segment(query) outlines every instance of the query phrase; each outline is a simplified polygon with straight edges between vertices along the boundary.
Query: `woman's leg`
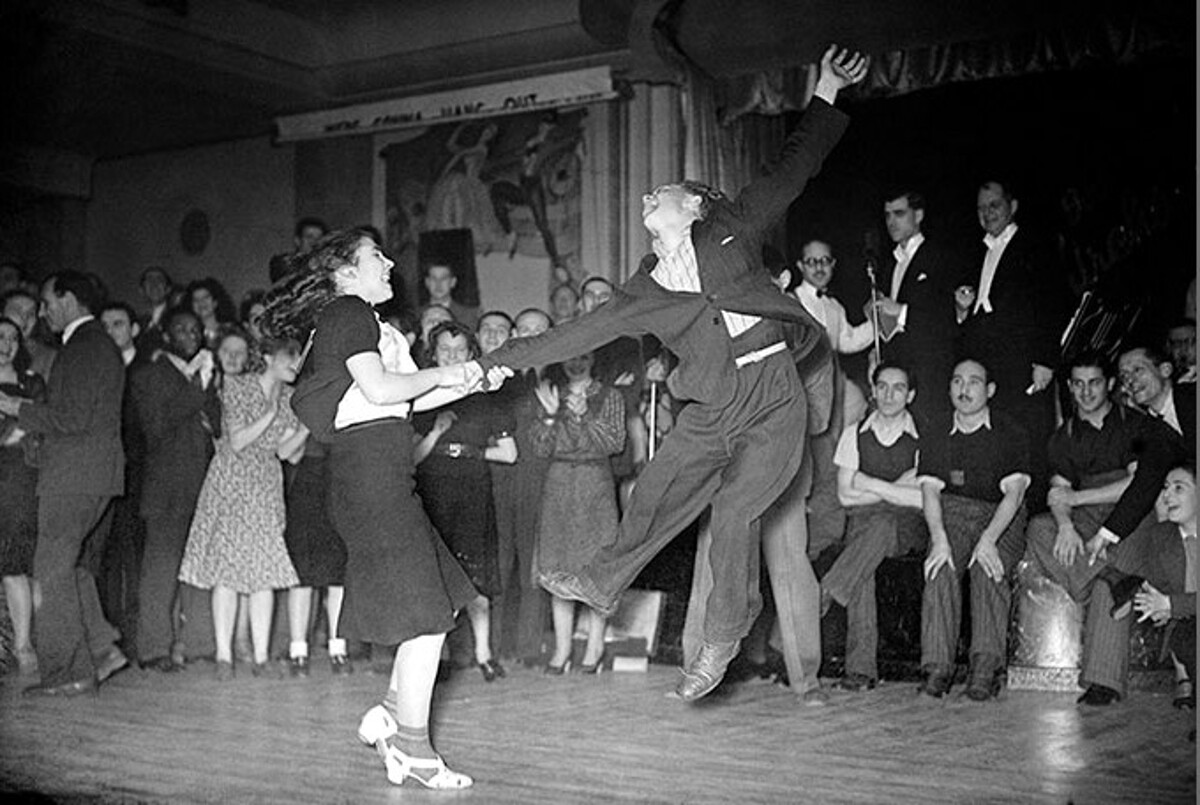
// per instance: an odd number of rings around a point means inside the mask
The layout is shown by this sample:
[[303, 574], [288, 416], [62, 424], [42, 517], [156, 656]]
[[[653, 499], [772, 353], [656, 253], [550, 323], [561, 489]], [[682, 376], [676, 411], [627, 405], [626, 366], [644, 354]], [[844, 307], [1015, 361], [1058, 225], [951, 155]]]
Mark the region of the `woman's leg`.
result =
[[228, 588], [217, 585], [212, 589], [212, 612], [216, 653], [216, 659], [218, 663], [223, 662], [232, 664], [232, 644], [238, 605], [238, 596], [236, 592]]
[[568, 661], [571, 655], [574, 627], [575, 601], [563, 599], [555, 596], [552, 600], [552, 616], [555, 640], [555, 649], [549, 662], [550, 666], [561, 667]]
[[263, 590], [249, 594], [249, 613], [251, 640], [255, 665], [264, 665], [269, 659], [269, 645], [271, 634], [271, 625], [274, 607], [274, 590]]
[[238, 602], [236, 617], [236, 627], [234, 633], [234, 640], [239, 660], [248, 661], [252, 660], [252, 655], [249, 620], [249, 606], [248, 597], [244, 594], [239, 594], [237, 598]]
[[340, 585], [331, 585], [326, 588], [325, 599], [325, 608], [328, 625], [329, 655], [334, 656], [344, 656], [347, 652], [344, 638], [340, 636], [340, 618], [344, 596], [344, 587]]
[[490, 602], [484, 595], [479, 595], [467, 605], [467, 612], [474, 640], [475, 659], [478, 664], [485, 664], [491, 661], [490, 636], [490, 619], [491, 609]]
[[34, 603], [32, 586], [29, 577], [24, 575], [3, 576], [3, 588], [13, 629], [13, 649], [21, 671], [25, 673], [32, 671], [36, 662], [31, 639], [31, 633]]
[[390, 781], [398, 784], [409, 778], [414, 778], [430, 788], [465, 788], [472, 784], [472, 778], [447, 769], [429, 740], [429, 721], [433, 690], [445, 634], [423, 635], [405, 641], [397, 649], [385, 706], [395, 716], [397, 731], [390, 737], [376, 745], [384, 755]]
[[288, 590], [289, 658], [309, 657], [307, 637], [310, 619], [313, 593], [313, 588], [308, 586], [298, 586]]
[[603, 657], [605, 646], [606, 619], [594, 610], [589, 610], [586, 648], [582, 661], [583, 666], [593, 666], [599, 663]]

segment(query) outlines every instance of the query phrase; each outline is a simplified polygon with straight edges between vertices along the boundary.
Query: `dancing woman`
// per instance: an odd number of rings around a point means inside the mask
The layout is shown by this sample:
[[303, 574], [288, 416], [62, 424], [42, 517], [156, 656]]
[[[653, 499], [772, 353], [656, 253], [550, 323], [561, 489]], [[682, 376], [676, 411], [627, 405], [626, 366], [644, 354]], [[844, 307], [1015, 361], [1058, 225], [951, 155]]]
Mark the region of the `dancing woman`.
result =
[[[471, 786], [472, 778], [449, 769], [430, 743], [428, 727], [433, 688], [446, 632], [454, 626], [455, 613], [478, 594], [427, 519], [415, 491], [410, 413], [441, 406], [483, 386], [484, 376], [477, 362], [418, 370], [403, 335], [377, 317], [371, 307], [393, 296], [389, 278], [393, 265], [371, 238], [353, 230], [329, 234], [314, 248], [295, 277], [273, 294], [264, 316], [264, 330], [303, 336], [315, 321], [308, 353], [292, 403], [299, 417], [328, 446], [331, 475], [330, 513], [347, 549], [343, 626], [348, 635], [374, 643], [399, 644], [384, 704], [369, 709], [359, 725], [359, 738], [375, 746], [384, 760], [389, 781], [398, 785], [410, 779], [430, 789], [457, 789]], [[493, 385], [502, 382], [505, 372], [492, 370], [486, 380]]]

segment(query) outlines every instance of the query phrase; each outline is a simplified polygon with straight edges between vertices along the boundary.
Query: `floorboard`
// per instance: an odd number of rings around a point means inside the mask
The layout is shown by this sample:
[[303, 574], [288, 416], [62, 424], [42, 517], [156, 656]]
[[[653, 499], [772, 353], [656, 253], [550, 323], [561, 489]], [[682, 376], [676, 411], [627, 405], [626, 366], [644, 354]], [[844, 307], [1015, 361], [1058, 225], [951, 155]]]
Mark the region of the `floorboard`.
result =
[[449, 794], [388, 785], [378, 757], [354, 738], [358, 717], [380, 698], [386, 680], [367, 673], [335, 678], [318, 662], [310, 679], [267, 681], [240, 677], [223, 685], [212, 678], [212, 666], [199, 662], [180, 675], [127, 670], [111, 679], [96, 696], [64, 701], [23, 699], [13, 677], [0, 682], [0, 798], [33, 791], [61, 802], [308, 803], [380, 803], [442, 801], [535, 805], [590, 803], [1190, 803], [1196, 802], [1196, 747], [1185, 738], [1195, 719], [1171, 708], [1168, 694], [1140, 692], [1113, 707], [1083, 711], [1070, 695], [1006, 690], [998, 701], [981, 705], [958, 699], [937, 702], [917, 696], [913, 684], [887, 683], [864, 695], [833, 692], [826, 708], [804, 707], [786, 688], [760, 681], [727, 687], [694, 706], [668, 698], [678, 671], [654, 664], [649, 672], [549, 678], [534, 670], [511, 669], [509, 677], [489, 686], [473, 671], [460, 672], [438, 687], [434, 739], [452, 765], [477, 777], [473, 790]]

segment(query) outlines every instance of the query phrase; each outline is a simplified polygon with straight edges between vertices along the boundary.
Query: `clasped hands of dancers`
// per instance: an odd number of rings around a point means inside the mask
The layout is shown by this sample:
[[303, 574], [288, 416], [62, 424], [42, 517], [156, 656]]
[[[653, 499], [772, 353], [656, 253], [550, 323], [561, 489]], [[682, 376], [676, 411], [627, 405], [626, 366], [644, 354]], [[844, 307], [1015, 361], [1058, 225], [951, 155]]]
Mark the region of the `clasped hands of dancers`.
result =
[[712, 504], [712, 592], [707, 601], [703, 646], [685, 670], [677, 693], [691, 702], [717, 687], [762, 604], [757, 594], [757, 520], [790, 482], [800, 463], [795, 440], [803, 436], [807, 402], [794, 363], [803, 350], [785, 348], [783, 323], [800, 326], [796, 342], [811, 350], [818, 327], [798, 303], [778, 293], [761, 263], [762, 234], [783, 215], [843, 133], [848, 119], [831, 106], [840, 90], [862, 80], [868, 71], [865, 57], [831, 46], [822, 56], [813, 102], [773, 172], [752, 182], [734, 200], [696, 182], [661, 186], [643, 197], [643, 223], [653, 238], [654, 252], [604, 306], [542, 335], [513, 340], [486, 356], [458, 366], [420, 370], [413, 363], [402, 335], [378, 319], [371, 308], [391, 298], [391, 260], [362, 232], [334, 232], [317, 245], [296, 278], [274, 292], [263, 318], [265, 329], [314, 334], [292, 403], [301, 422], [330, 442], [332, 515], [347, 548], [345, 629], [359, 639], [398, 646], [386, 696], [361, 719], [358, 737], [378, 750], [393, 784], [413, 781], [432, 790], [470, 787], [472, 778], [449, 769], [429, 740], [429, 715], [442, 645], [456, 613], [478, 593], [429, 523], [415, 493], [411, 452], [391, 446], [412, 442], [410, 415], [501, 384], [515, 370], [573, 358], [620, 336], [653, 333], [681, 359], [671, 383], [681, 398], [691, 399], [656, 457], [644, 469], [624, 514], [618, 538], [577, 575], [556, 574], [539, 580], [552, 594], [612, 613], [619, 597], [649, 560]]

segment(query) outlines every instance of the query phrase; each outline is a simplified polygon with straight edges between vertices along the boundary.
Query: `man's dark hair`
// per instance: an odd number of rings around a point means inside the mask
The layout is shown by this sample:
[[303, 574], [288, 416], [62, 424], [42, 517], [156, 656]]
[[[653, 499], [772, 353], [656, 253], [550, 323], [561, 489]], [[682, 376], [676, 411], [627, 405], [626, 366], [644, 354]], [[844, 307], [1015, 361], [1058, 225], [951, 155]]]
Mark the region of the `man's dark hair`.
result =
[[704, 183], [692, 180], [684, 180], [678, 184], [684, 191], [700, 198], [700, 203], [698, 214], [701, 220], [705, 219], [713, 203], [726, 199], [725, 194], [718, 189]]
[[122, 301], [110, 301], [103, 306], [100, 311], [101, 316], [110, 311], [120, 311], [126, 314], [131, 325], [139, 323], [136, 312], [130, 304]]
[[515, 326], [515, 321], [506, 312], [499, 310], [488, 310], [479, 315], [478, 320], [477, 329], [478, 331], [478, 325], [482, 323], [485, 318], [492, 317], [499, 317], [504, 319], [508, 323], [510, 330]]
[[139, 281], [139, 285], [143, 284], [149, 275], [156, 273], [161, 275], [168, 286], [173, 284], [169, 275], [165, 268], [158, 266], [149, 266], [142, 271]]
[[983, 190], [991, 185], [995, 185], [1000, 188], [1001, 194], [1004, 199], [1011, 203], [1014, 199], [1018, 198], [1017, 189], [1010, 179], [1006, 178], [989, 178], [979, 184], [978, 190]]
[[438, 324], [430, 331], [428, 344], [429, 348], [429, 355], [431, 363], [435, 358], [438, 340], [441, 336], [446, 335], [465, 338], [469, 351], [470, 359], [474, 360], [480, 357], [481, 351], [474, 332], [463, 323], [456, 321], [446, 321]]
[[186, 303], [178, 305], [167, 310], [162, 317], [162, 323], [164, 331], [169, 330], [174, 320], [182, 316], [190, 317], [203, 327], [199, 317]]
[[903, 190], [901, 191], [892, 193], [886, 196], [885, 203], [889, 203], [902, 198], [906, 200], [910, 209], [915, 210], [925, 210], [925, 200], [923, 195], [917, 192], [909, 190]]
[[53, 293], [60, 298], [68, 293], [73, 294], [80, 306], [92, 314], [99, 309], [101, 302], [99, 292], [96, 285], [87, 275], [77, 271], [66, 270], [51, 274], [43, 284], [53, 282]]
[[879, 382], [879, 377], [882, 371], [887, 369], [891, 369], [902, 372], [905, 375], [910, 391], [917, 391], [917, 380], [915, 375], [904, 365], [898, 362], [883, 360], [874, 369], [871, 374], [871, 380], [872, 386]]
[[[971, 362], [976, 364], [982, 368], [984, 372], [984, 378], [985, 382], [992, 382], [991, 373], [986, 363], [974, 355], [965, 355], [958, 358], [954, 364], [954, 368], [966, 362]], [[950, 378], [953, 378], [953, 370]]]
[[1074, 368], [1098, 368], [1106, 379], [1112, 379], [1115, 375], [1113, 365], [1101, 351], [1088, 349], [1080, 352], [1070, 359], [1065, 366], [1068, 379]]
[[1146, 343], [1140, 343], [1121, 348], [1120, 357], [1133, 352], [1142, 352], [1148, 360], [1156, 366], [1163, 364], [1172, 364], [1171, 359], [1161, 347], [1156, 346]]
[[294, 235], [297, 239], [302, 236], [305, 229], [311, 227], [320, 229], [323, 236], [329, 232], [329, 228], [324, 221], [316, 217], [308, 216], [298, 219], [294, 228]]
[[600, 282], [608, 285], [610, 289], [615, 291], [616, 287], [612, 281], [602, 276], [594, 275], [586, 279], [581, 283], [579, 291], [581, 296], [588, 285], [596, 282]]
[[545, 318], [548, 324], [548, 328], [554, 328], [554, 321], [552, 316], [543, 309], [536, 307], [527, 307], [519, 312], [514, 318], [514, 327], [515, 325], [515, 321], [528, 314], [533, 313], [539, 314]]

